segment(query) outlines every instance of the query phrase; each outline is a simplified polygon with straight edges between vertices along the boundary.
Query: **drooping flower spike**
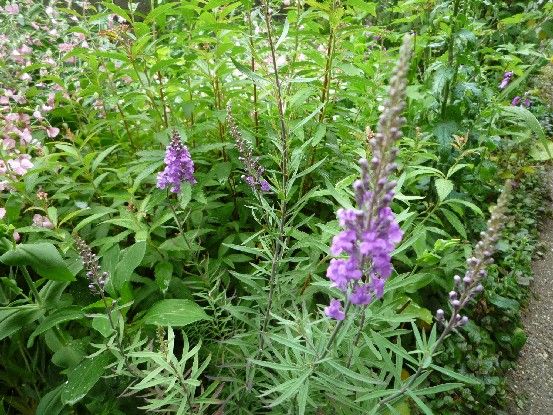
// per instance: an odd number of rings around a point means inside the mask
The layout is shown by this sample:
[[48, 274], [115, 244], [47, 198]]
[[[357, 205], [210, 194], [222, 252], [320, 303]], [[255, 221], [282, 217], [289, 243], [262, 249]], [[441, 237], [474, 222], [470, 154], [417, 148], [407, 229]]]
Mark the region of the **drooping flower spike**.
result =
[[[401, 241], [403, 234], [390, 207], [396, 183], [389, 178], [397, 167], [395, 161], [398, 151], [395, 145], [402, 134], [400, 130], [405, 120], [401, 115], [405, 102], [406, 80], [411, 54], [411, 38], [407, 35], [400, 50], [400, 56], [390, 81], [389, 94], [379, 121], [377, 133], [369, 139], [372, 150], [372, 158], [370, 162], [365, 159], [360, 160], [361, 177], [353, 185], [357, 208], [350, 209], [340, 209], [337, 213], [339, 223], [343, 230], [334, 237], [330, 250], [333, 256], [345, 255], [331, 260], [327, 273], [332, 285], [344, 293], [349, 303], [360, 306], [365, 305], [383, 296], [385, 281], [390, 277], [392, 270], [391, 255], [397, 244]], [[325, 315], [338, 321], [344, 318], [340, 300], [332, 298], [330, 306], [325, 308]]]
[[164, 189], [169, 187], [171, 192], [175, 193], [179, 193], [181, 188], [182, 182], [186, 181], [192, 184], [196, 183], [194, 176], [194, 164], [189, 152], [187, 146], [182, 143], [181, 138], [178, 132], [174, 130], [171, 142], [167, 146], [164, 160], [166, 167], [162, 172], [158, 173], [157, 180], [157, 188]]

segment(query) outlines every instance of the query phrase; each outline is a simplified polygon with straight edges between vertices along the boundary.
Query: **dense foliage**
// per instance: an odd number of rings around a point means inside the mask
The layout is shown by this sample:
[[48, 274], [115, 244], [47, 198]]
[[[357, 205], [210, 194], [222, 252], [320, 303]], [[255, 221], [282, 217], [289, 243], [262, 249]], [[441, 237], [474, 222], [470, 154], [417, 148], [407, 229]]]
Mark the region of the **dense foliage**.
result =
[[551, 159], [553, 123], [553, 4], [544, 1], [396, 0], [377, 2], [358, 0], [217, 0], [163, 1], [124, 8], [117, 2], [7, 0], [1, 4], [0, 69], [0, 414], [127, 414], [155, 412], [185, 414], [410, 414], [501, 413], [507, 404], [504, 374], [525, 342], [519, 316], [531, 279], [530, 263], [537, 246], [537, 222], [544, 205], [542, 163]]

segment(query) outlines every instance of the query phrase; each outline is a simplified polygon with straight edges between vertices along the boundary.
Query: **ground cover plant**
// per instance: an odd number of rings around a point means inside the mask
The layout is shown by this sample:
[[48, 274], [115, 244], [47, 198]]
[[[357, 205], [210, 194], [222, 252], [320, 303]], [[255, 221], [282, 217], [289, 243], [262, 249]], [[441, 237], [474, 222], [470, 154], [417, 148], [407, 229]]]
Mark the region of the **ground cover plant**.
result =
[[8, 0], [1, 3], [0, 68], [0, 414], [45, 414], [331, 414], [508, 413], [504, 375], [526, 340], [518, 318], [531, 280], [530, 262], [537, 249], [537, 222], [545, 209], [543, 167], [551, 157], [553, 6], [545, 1], [395, 0], [376, 2], [353, 0], [217, 0], [118, 2]]

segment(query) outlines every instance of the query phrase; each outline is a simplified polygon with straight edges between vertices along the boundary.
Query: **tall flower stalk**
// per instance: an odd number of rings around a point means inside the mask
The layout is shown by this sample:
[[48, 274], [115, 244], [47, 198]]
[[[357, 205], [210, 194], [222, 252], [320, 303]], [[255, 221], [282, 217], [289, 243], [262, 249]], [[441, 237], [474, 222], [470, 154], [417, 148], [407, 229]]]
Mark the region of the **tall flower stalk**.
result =
[[242, 179], [251, 187], [253, 191], [269, 192], [271, 188], [268, 182], [263, 178], [264, 168], [259, 162], [258, 157], [253, 155], [253, 151], [250, 144], [245, 140], [240, 132], [232, 115], [232, 108], [230, 102], [227, 105], [227, 122], [230, 131], [235, 141], [239, 154], [239, 159], [242, 163], [246, 172], [246, 174], [242, 176]]
[[284, 255], [286, 236], [286, 222], [288, 218], [288, 182], [289, 178], [288, 165], [288, 153], [289, 149], [288, 136], [285, 119], [285, 110], [282, 87], [278, 67], [276, 53], [276, 48], [273, 36], [272, 23], [272, 10], [270, 9], [268, 0], [264, 0], [262, 4], [267, 32], [267, 38], [269, 45], [272, 68], [273, 68], [275, 92], [278, 112], [280, 135], [280, 140], [279, 147], [281, 154], [280, 167], [280, 171], [282, 175], [280, 205], [280, 215], [277, 236], [275, 240], [271, 262], [271, 269], [268, 283], [269, 289], [266, 308], [261, 329], [259, 344], [259, 349], [262, 350], [264, 346], [264, 340], [263, 335], [266, 331], [269, 323], [277, 277], [281, 260]]
[[[323, 358], [327, 354], [351, 306], [365, 306], [382, 297], [384, 292], [384, 284], [392, 273], [391, 254], [395, 247], [401, 240], [403, 234], [390, 207], [396, 183], [389, 178], [397, 168], [395, 161], [398, 151], [396, 144], [402, 135], [401, 128], [405, 121], [401, 114], [405, 104], [405, 94], [407, 83], [407, 74], [411, 57], [412, 43], [411, 37], [406, 34], [399, 52], [399, 59], [393, 71], [389, 87], [389, 95], [379, 120], [377, 132], [369, 141], [372, 151], [372, 160], [363, 159], [359, 161], [361, 176], [353, 185], [357, 208], [341, 209], [337, 212], [339, 223], [343, 230], [334, 237], [330, 250], [333, 256], [346, 255], [331, 260], [327, 273], [332, 285], [340, 290], [345, 298], [345, 308], [339, 299], [332, 299], [330, 305], [324, 309], [326, 316], [339, 321], [323, 353]], [[364, 318], [361, 322], [361, 328], [364, 323]]]

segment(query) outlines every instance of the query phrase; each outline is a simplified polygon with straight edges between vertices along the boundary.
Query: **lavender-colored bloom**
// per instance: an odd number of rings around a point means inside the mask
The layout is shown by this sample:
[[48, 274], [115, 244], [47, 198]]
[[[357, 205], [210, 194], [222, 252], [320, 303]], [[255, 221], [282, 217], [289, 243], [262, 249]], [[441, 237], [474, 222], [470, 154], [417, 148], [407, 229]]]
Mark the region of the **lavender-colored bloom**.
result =
[[354, 288], [352, 293], [349, 297], [350, 302], [355, 305], [365, 305], [369, 304], [372, 300], [372, 296], [370, 292], [370, 289], [368, 285], [359, 285]]
[[[382, 298], [384, 291], [384, 284], [392, 273], [391, 255], [397, 244], [401, 241], [403, 234], [390, 207], [396, 183], [390, 180], [390, 175], [396, 170], [397, 166], [394, 161], [398, 151], [394, 144], [402, 135], [400, 129], [404, 121], [400, 114], [405, 104], [406, 77], [411, 53], [411, 40], [407, 36], [400, 50], [400, 58], [390, 81], [389, 97], [380, 118], [376, 135], [371, 133], [369, 142], [372, 148], [372, 158], [370, 162], [365, 159], [360, 159], [361, 178], [355, 181], [353, 187], [357, 206], [353, 209], [339, 209], [337, 213], [338, 221], [343, 230], [334, 237], [330, 249], [332, 256], [344, 255], [348, 258], [333, 258], [327, 270], [327, 277], [331, 280], [332, 284], [346, 294], [350, 303], [357, 305], [366, 305], [376, 298]], [[328, 311], [324, 310], [327, 316], [334, 318]], [[331, 307], [338, 300], [332, 300]]]
[[527, 108], [530, 108], [532, 104], [532, 102], [529, 98], [525, 98], [524, 103], [523, 101], [523, 106]]
[[342, 307], [341, 301], [337, 299], [332, 299], [329, 306], [325, 307], [324, 311], [327, 316], [333, 319], [338, 320], [344, 320], [345, 316], [345, 313]]
[[513, 106], [517, 106], [519, 105], [521, 101], [521, 97], [519, 96], [515, 96], [512, 101], [511, 104]]
[[253, 156], [253, 150], [249, 144], [242, 136], [232, 115], [232, 110], [230, 102], [227, 105], [227, 121], [231, 134], [235, 140], [236, 146], [240, 155], [239, 154], [239, 159], [243, 164], [247, 174], [242, 176], [242, 179], [255, 191], [259, 190], [266, 193], [271, 191], [271, 188], [268, 182], [263, 177], [265, 169], [260, 164], [257, 157]]
[[187, 147], [181, 141], [181, 136], [174, 130], [171, 142], [167, 145], [164, 161], [166, 166], [163, 172], [158, 173], [157, 180], [157, 188], [164, 189], [170, 186], [170, 191], [174, 193], [179, 193], [183, 181], [187, 181], [192, 184], [196, 183], [194, 176], [194, 164]]
[[504, 73], [503, 78], [500, 84], [499, 85], [499, 89], [503, 90], [504, 89], [506, 88], [511, 81], [512, 78], [514, 74], [512, 71], [508, 71]]

